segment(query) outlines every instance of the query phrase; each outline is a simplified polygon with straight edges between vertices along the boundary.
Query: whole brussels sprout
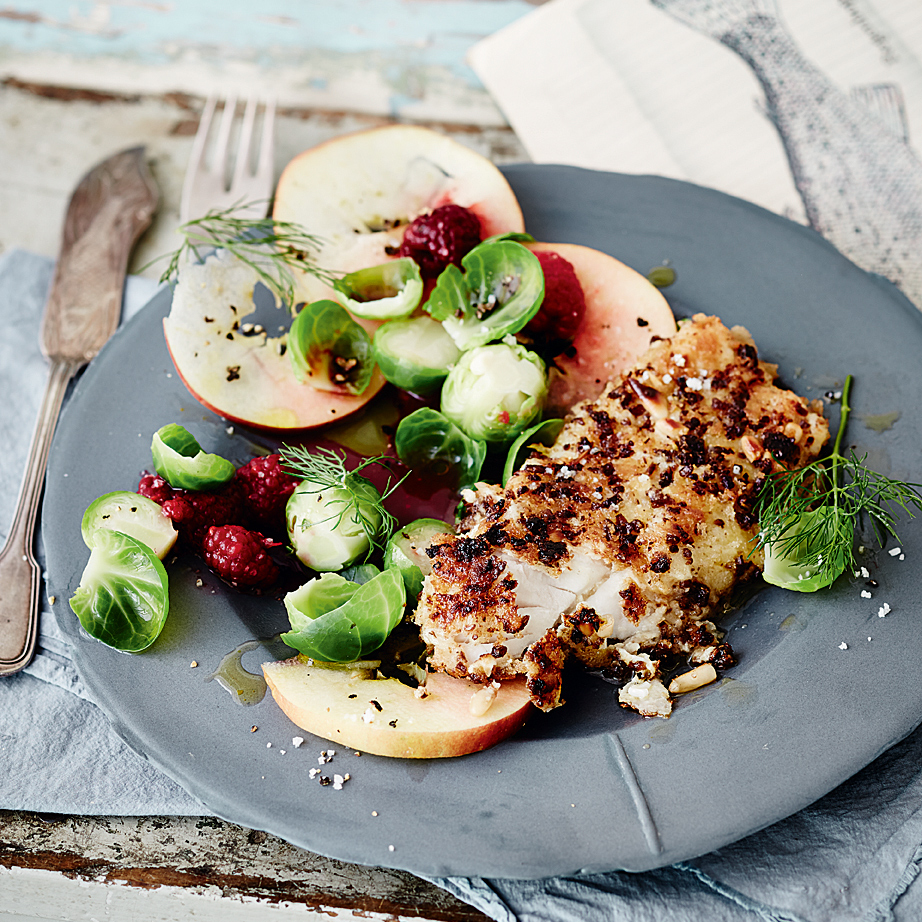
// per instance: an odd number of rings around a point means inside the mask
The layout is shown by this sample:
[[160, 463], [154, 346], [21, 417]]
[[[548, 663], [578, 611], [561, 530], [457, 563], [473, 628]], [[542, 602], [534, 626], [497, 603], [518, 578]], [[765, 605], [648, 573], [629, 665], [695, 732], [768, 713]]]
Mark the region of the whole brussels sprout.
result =
[[441, 412], [470, 437], [492, 443], [506, 443], [513, 440], [540, 417], [547, 394], [547, 378], [545, 364], [539, 356], [520, 345], [510, 335], [501, 342], [478, 347], [465, 352], [446, 378], [441, 395]]

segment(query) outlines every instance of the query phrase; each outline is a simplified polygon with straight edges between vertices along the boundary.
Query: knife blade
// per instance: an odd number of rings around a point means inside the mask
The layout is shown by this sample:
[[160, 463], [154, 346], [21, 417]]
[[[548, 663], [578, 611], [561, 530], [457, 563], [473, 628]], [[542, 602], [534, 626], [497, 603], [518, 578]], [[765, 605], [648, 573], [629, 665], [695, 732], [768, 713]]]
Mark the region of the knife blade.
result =
[[64, 222], [59, 253], [41, 325], [40, 346], [51, 367], [10, 532], [0, 555], [0, 676], [15, 674], [31, 662], [36, 644], [42, 573], [33, 553], [34, 529], [43, 486], [48, 452], [61, 405], [71, 378], [94, 357], [119, 326], [123, 288], [130, 254], [138, 238], [151, 222], [157, 203], [158, 193], [144, 157], [144, 147], [137, 147], [117, 153], [94, 167], [81, 180], [71, 196]]

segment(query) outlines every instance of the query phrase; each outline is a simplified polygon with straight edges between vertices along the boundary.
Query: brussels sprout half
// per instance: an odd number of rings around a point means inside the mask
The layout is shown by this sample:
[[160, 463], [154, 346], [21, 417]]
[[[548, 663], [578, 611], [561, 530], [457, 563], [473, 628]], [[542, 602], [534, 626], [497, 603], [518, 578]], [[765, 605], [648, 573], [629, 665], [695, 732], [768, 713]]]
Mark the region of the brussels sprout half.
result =
[[162, 561], [174, 546], [178, 536], [171, 519], [163, 513], [161, 506], [148, 497], [129, 491], [115, 491], [104, 495], [93, 501], [86, 510], [81, 525], [81, 532], [84, 541], [91, 550], [96, 542], [97, 533], [102, 530], [116, 530], [128, 535], [148, 546]]
[[347, 473], [341, 485], [329, 485], [327, 481], [303, 480], [295, 489], [286, 505], [286, 519], [289, 538], [298, 560], [316, 571], [337, 571], [366, 556], [379, 538], [385, 522], [381, 505], [381, 495], [371, 482], [359, 475]]
[[[839, 560], [833, 559], [822, 561], [819, 556], [819, 549], [828, 546], [829, 534], [846, 527], [846, 517], [834, 507], [820, 507], [806, 512], [791, 522], [776, 543], [766, 543], [763, 577], [767, 583], [786, 589], [803, 592], [811, 592], [830, 586], [845, 569], [846, 561], [844, 555]], [[784, 544], [803, 534], [809, 535], [805, 541], [789, 551], [785, 550]]]
[[514, 338], [508, 337], [502, 342], [479, 347], [465, 352], [446, 378], [441, 395], [441, 411], [471, 438], [499, 444], [511, 442], [540, 416], [547, 394], [546, 366], [540, 357], [515, 342]]
[[448, 266], [440, 276], [424, 308], [435, 319], [441, 321], [460, 349], [469, 350], [520, 331], [538, 311], [544, 296], [544, 278], [540, 263], [535, 255], [519, 243], [508, 239], [491, 239], [476, 246], [464, 256], [461, 262], [463, 273], [455, 266]]
[[423, 284], [417, 264], [408, 256], [347, 274], [333, 283], [339, 302], [354, 315], [363, 318], [381, 320], [406, 317], [419, 305], [423, 292]]
[[503, 472], [502, 483], [504, 487], [512, 475], [522, 464], [536, 444], [551, 446], [563, 428], [564, 420], [560, 419], [548, 419], [528, 429], [520, 434], [509, 448]]
[[218, 455], [204, 452], [193, 436], [183, 427], [176, 424], [167, 424], [159, 429], [153, 436], [151, 448], [155, 470], [174, 488], [193, 490], [208, 490], [218, 487], [234, 477], [236, 468], [231, 462]]
[[322, 662], [352, 662], [378, 649], [403, 617], [406, 595], [403, 579], [397, 570], [384, 570], [362, 584], [347, 580], [337, 574], [326, 573], [287, 595], [284, 600], [291, 624], [292, 630], [281, 635], [283, 642], [304, 654]]
[[100, 529], [94, 534], [94, 545], [79, 585], [69, 603], [88, 634], [107, 645], [124, 652], [137, 653], [149, 647], [159, 635], [165, 623], [169, 609], [168, 579], [163, 564], [148, 546], [119, 531]]
[[389, 321], [381, 326], [375, 333], [373, 344], [375, 359], [385, 378], [399, 388], [421, 395], [428, 395], [437, 391], [447, 375], [450, 368], [462, 354], [442, 324], [427, 316], [419, 316], [410, 319]]
[[374, 367], [371, 351], [371, 341], [367, 333], [341, 305], [331, 300], [321, 300], [304, 305], [295, 318], [288, 333], [288, 353], [292, 369], [297, 379], [319, 390], [357, 395], [364, 392], [370, 382]]
[[400, 460], [418, 474], [432, 476], [435, 480], [444, 482], [449, 474], [456, 490], [471, 486], [479, 479], [487, 451], [485, 443], [470, 437], [443, 414], [428, 407], [423, 407], [406, 416], [399, 424], [394, 439], [394, 446]]
[[455, 534], [455, 528], [447, 522], [432, 518], [420, 518], [394, 532], [387, 543], [384, 556], [384, 567], [395, 569], [401, 574], [409, 597], [415, 600], [421, 592], [425, 577], [431, 571], [431, 561], [424, 552], [435, 536], [442, 534]]

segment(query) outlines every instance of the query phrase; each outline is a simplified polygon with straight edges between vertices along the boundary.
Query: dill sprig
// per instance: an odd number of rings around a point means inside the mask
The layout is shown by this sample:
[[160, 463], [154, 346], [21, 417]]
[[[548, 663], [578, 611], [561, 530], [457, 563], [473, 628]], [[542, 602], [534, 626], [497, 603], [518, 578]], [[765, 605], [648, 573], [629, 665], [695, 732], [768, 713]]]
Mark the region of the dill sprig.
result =
[[382, 549], [398, 524], [397, 520], [384, 506], [384, 502], [400, 485], [405, 477], [392, 484], [389, 480], [382, 494], [360, 472], [373, 464], [388, 468], [393, 459], [385, 455], [366, 458], [350, 471], [345, 466], [346, 455], [333, 449], [322, 447], [310, 449], [300, 446], [281, 446], [280, 453], [284, 469], [303, 480], [297, 489], [303, 493], [314, 494], [332, 490], [336, 492], [326, 503], [332, 512], [326, 522], [333, 521], [333, 529], [339, 528], [344, 520], [358, 526], [368, 538], [370, 546], [367, 557], [376, 549]]
[[898, 540], [896, 525], [901, 512], [913, 519], [914, 511], [922, 511], [922, 485], [889, 478], [868, 468], [865, 455], [860, 457], [853, 451], [843, 454], [843, 441], [851, 409], [849, 400], [853, 378], [849, 374], [842, 389], [839, 427], [830, 453], [797, 470], [784, 470], [768, 477], [757, 498], [760, 526], [757, 545], [770, 551], [773, 556], [795, 562], [804, 569], [798, 579], [809, 579], [811, 589], [830, 585], [845, 569], [855, 569], [855, 534], [864, 517], [871, 520], [882, 545], [888, 534]]
[[266, 218], [257, 219], [234, 216], [242, 209], [247, 208], [253, 203], [239, 203], [223, 210], [212, 209], [205, 216], [184, 223], [177, 229], [184, 239], [177, 250], [160, 258], [170, 260], [160, 278], [161, 283], [173, 281], [178, 275], [183, 262], [192, 259], [202, 261], [212, 249], [224, 249], [255, 270], [264, 284], [287, 305], [292, 305], [295, 299], [295, 270], [309, 273], [331, 284], [334, 278], [332, 274], [315, 265], [314, 260], [321, 246], [321, 238], [311, 234], [298, 224]]

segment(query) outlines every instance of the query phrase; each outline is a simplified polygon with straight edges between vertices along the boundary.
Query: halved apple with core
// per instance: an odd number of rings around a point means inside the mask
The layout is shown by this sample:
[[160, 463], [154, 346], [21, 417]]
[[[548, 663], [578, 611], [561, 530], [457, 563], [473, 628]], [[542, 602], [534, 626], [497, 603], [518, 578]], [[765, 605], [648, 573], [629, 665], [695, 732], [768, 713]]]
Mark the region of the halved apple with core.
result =
[[533, 710], [524, 679], [502, 683], [497, 689], [438, 673], [428, 675], [425, 697], [418, 697], [414, 690], [395, 679], [369, 679], [347, 665], [328, 666], [315, 664], [300, 656], [284, 661], [262, 664], [263, 672], [276, 703], [297, 726], [317, 736], [370, 754], [406, 758], [436, 758], [460, 756], [490, 748], [519, 729]]
[[[292, 160], [282, 173], [277, 187], [273, 215], [278, 220], [296, 222], [323, 240], [313, 260], [321, 268], [339, 275], [386, 262], [401, 243], [407, 225], [418, 216], [446, 204], [462, 205], [479, 217], [483, 239], [503, 231], [524, 231], [523, 216], [517, 200], [505, 177], [492, 162], [471, 149], [438, 132], [418, 126], [393, 125], [341, 136], [308, 150]], [[321, 280], [305, 273], [299, 293], [305, 301], [331, 297], [330, 290]]]
[[573, 244], [535, 243], [527, 245], [532, 251], [553, 251], [572, 264], [586, 299], [586, 311], [571, 348], [554, 359], [556, 367], [551, 372], [546, 415], [564, 415], [578, 400], [597, 398], [608, 380], [630, 367], [647, 348], [653, 337], [669, 337], [675, 333], [676, 323], [668, 303], [658, 289], [644, 276], [606, 253], [587, 247]]

